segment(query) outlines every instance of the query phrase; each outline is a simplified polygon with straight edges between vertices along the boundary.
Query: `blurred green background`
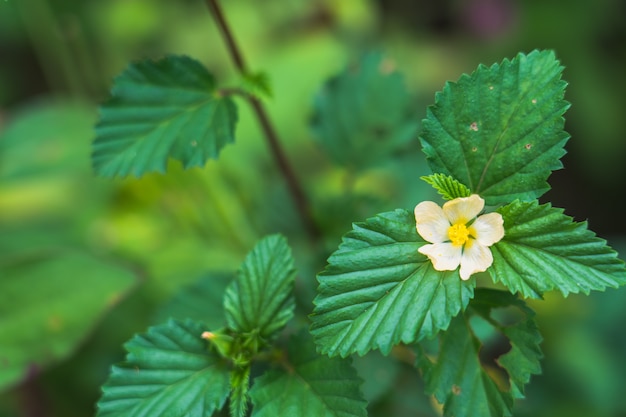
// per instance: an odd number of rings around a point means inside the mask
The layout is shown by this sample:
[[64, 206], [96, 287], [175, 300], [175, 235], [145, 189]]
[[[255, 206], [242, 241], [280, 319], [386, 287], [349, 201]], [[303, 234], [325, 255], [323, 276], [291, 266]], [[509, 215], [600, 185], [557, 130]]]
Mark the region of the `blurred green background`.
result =
[[[0, 416], [91, 416], [111, 364], [123, 358], [122, 343], [166, 315], [163, 308], [180, 289], [210, 271], [234, 272], [259, 237], [279, 231], [288, 237], [298, 264], [298, 298], [302, 317], [310, 312], [316, 274], [351, 223], [396, 207], [410, 208], [432, 194], [417, 178], [429, 172], [417, 140], [387, 164], [355, 173], [334, 165], [313, 141], [310, 123], [314, 98], [324, 82], [367, 51], [382, 51], [402, 73], [414, 99], [416, 119], [421, 119], [443, 85], [482, 63], [489, 64], [538, 48], [553, 48], [564, 66], [571, 108], [566, 114], [566, 130], [571, 134], [563, 169], [549, 179], [553, 189], [543, 198], [583, 222], [622, 253], [626, 253], [626, 223], [623, 212], [626, 187], [626, 82], [623, 75], [626, 64], [626, 3], [621, 0], [467, 0], [461, 1], [383, 0], [223, 0], [223, 8], [251, 68], [268, 73], [275, 95], [266, 104], [289, 156], [310, 196], [314, 213], [325, 235], [323, 251], [311, 252], [288, 194], [249, 109], [240, 101], [236, 144], [224, 148], [219, 161], [210, 161], [205, 168], [185, 171], [172, 162], [169, 174], [110, 181], [94, 178], [89, 160], [98, 103], [105, 99], [112, 80], [132, 60], [160, 57], [168, 53], [187, 54], [203, 62], [225, 86], [239, 82], [206, 5], [202, 1], [130, 0], [0, 0], [0, 390]], [[544, 339], [543, 375], [532, 378], [525, 400], [518, 402], [515, 416], [626, 417], [626, 293], [623, 289], [564, 299], [552, 294], [533, 304]], [[357, 360], [372, 414], [385, 416], [437, 416], [415, 372], [381, 357], [371, 362]], [[207, 301], [207, 315], [214, 307], [217, 298]]]

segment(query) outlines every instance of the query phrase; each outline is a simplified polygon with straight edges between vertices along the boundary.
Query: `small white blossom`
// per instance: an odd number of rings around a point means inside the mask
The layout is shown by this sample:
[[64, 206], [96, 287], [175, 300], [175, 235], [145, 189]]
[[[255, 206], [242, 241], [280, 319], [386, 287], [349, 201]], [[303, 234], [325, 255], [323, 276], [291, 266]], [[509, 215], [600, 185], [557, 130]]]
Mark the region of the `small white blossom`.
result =
[[504, 237], [503, 218], [499, 213], [490, 213], [478, 216], [484, 207], [484, 200], [475, 194], [468, 197], [455, 199], [447, 202], [441, 207], [434, 202], [426, 201], [417, 205], [414, 211], [417, 231], [423, 239], [431, 243], [421, 246], [418, 251], [428, 257], [437, 271], [455, 270], [460, 266], [460, 277], [466, 281], [473, 273], [486, 271], [493, 262], [493, 257], [489, 247]]

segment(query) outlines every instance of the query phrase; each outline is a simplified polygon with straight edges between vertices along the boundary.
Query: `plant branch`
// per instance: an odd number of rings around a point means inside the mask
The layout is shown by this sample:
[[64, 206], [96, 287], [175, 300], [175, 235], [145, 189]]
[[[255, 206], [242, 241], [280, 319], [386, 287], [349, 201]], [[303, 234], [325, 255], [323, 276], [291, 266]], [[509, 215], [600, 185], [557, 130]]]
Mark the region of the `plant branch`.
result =
[[[261, 101], [253, 95], [247, 94], [246, 97], [252, 107], [260, 125], [274, 159], [287, 183], [287, 186], [306, 229], [310, 237], [315, 241], [319, 239], [320, 233], [311, 213], [309, 202], [282, 148], [277, 134]], [[248, 72], [244, 59], [221, 10], [218, 0], [206, 0], [207, 4], [217, 23], [220, 31], [223, 37], [232, 60], [236, 68], [241, 75], [246, 75]]]

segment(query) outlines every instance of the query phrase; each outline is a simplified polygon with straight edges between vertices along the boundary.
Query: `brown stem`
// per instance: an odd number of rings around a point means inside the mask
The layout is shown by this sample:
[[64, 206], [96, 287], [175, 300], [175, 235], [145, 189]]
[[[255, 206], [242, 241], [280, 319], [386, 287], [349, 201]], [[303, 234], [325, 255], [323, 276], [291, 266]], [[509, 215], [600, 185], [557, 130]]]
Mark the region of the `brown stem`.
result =
[[[319, 239], [320, 233], [311, 213], [307, 198], [281, 146], [277, 134], [261, 101], [252, 95], [247, 94], [246, 96], [254, 111], [275, 161], [287, 182], [287, 186], [306, 229], [310, 237], [315, 241]], [[218, 0], [207, 0], [207, 4], [215, 19], [226, 44], [232, 60], [239, 73], [243, 75], [249, 74], [243, 57], [221, 10]]]

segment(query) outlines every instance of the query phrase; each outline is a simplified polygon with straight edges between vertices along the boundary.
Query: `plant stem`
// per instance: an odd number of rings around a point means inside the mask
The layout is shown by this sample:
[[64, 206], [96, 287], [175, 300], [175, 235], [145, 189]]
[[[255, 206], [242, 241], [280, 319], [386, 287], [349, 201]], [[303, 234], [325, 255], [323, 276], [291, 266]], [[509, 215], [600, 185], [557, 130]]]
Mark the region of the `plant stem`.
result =
[[[287, 183], [287, 186], [302, 220], [305, 228], [310, 237], [315, 241], [319, 239], [320, 233], [311, 213], [307, 198], [280, 144], [277, 133], [273, 126], [262, 102], [254, 96], [248, 94], [246, 97], [252, 107], [260, 125], [274, 159]], [[207, 0], [207, 4], [214, 17], [216, 22], [223, 37], [232, 60], [238, 72], [243, 75], [249, 74], [243, 57], [230, 29], [221, 10], [218, 0]]]

